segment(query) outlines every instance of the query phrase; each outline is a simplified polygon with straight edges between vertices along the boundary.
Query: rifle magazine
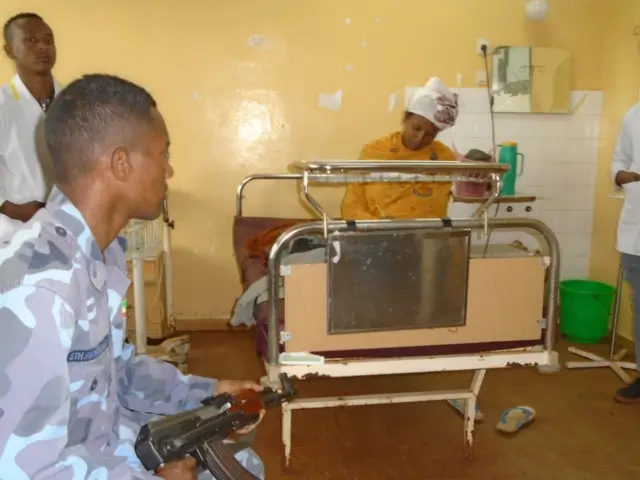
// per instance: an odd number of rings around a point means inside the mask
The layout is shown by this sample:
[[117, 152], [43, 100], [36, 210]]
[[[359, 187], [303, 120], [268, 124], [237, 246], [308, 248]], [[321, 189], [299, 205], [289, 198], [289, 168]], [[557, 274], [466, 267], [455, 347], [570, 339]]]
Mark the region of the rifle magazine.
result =
[[205, 443], [197, 449], [199, 454], [204, 461], [205, 466], [216, 480], [259, 480], [254, 476], [239, 463], [235, 457], [232, 448], [222, 440], [217, 441], [209, 442]]

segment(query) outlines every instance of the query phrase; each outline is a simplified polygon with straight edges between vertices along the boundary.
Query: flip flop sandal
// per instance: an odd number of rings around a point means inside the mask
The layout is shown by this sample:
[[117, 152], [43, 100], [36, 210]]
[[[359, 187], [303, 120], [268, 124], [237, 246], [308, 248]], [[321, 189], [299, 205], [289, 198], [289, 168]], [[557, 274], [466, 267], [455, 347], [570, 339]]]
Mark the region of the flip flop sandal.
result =
[[[447, 400], [447, 403], [460, 415], [464, 418], [465, 414], [466, 406], [466, 399], [454, 399], [452, 400]], [[484, 420], [484, 415], [480, 411], [477, 403], [476, 402], [475, 411], [475, 423], [482, 423]]]
[[507, 409], [502, 414], [500, 421], [496, 427], [500, 433], [513, 434], [519, 431], [519, 430], [533, 421], [536, 415], [535, 411], [533, 408], [526, 406], [519, 406]]

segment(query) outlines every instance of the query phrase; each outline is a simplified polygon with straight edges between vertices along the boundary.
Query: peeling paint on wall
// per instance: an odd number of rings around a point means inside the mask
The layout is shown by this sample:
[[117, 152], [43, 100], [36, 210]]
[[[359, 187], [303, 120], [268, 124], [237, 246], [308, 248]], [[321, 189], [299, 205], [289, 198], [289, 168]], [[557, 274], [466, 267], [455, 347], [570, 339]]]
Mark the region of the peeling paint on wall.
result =
[[367, 48], [368, 43], [365, 39], [364, 41], [362, 41], [361, 45], [363, 49]]
[[388, 104], [388, 112], [392, 112], [396, 108], [399, 94], [399, 92], [394, 92], [389, 95]]
[[341, 108], [342, 103], [343, 91], [339, 90], [334, 93], [322, 93], [318, 95], [318, 106], [322, 108], [326, 108], [330, 110], [337, 110]]
[[345, 21], [345, 23], [348, 27], [351, 24], [352, 20], [350, 18], [346, 18]]
[[267, 40], [267, 39], [260, 35], [256, 34], [253, 34], [247, 41], [247, 45], [253, 48], [267, 48], [270, 46], [268, 41]]
[[198, 91], [194, 91], [192, 95], [192, 98], [195, 100], [200, 100], [201, 98], [201, 96], [199, 92]]
[[352, 63], [348, 63], [346, 67], [346, 69], [347, 71], [352, 72], [355, 68], [353, 64]]

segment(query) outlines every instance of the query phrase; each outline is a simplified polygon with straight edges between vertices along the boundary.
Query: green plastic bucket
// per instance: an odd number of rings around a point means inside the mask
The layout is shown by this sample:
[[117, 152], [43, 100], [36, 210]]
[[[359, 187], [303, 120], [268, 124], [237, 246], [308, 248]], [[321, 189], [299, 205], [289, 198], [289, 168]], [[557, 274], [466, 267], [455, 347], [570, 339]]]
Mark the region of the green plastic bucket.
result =
[[610, 285], [596, 281], [575, 279], [561, 281], [559, 285], [560, 295], [560, 324], [562, 334], [571, 341], [581, 343], [598, 343], [607, 335], [609, 322], [617, 289]]

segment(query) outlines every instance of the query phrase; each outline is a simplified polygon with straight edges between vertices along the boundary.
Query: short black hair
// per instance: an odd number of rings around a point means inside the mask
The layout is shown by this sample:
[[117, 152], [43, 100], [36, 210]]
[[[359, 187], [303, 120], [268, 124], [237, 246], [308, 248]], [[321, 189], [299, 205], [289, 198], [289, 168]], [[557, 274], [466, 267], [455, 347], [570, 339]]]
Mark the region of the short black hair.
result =
[[11, 38], [11, 28], [15, 22], [25, 19], [35, 19], [44, 22], [44, 19], [39, 15], [35, 13], [29, 12], [24, 12], [15, 15], [8, 19], [5, 23], [3, 29], [3, 34], [4, 42], [8, 44]]
[[57, 182], [67, 183], [92, 170], [102, 149], [116, 141], [122, 141], [124, 145], [142, 124], [149, 125], [153, 122], [152, 114], [157, 105], [151, 94], [141, 87], [127, 80], [107, 74], [90, 74], [73, 81], [58, 94], [48, 110], [44, 122], [44, 134], [46, 145], [50, 154]]

